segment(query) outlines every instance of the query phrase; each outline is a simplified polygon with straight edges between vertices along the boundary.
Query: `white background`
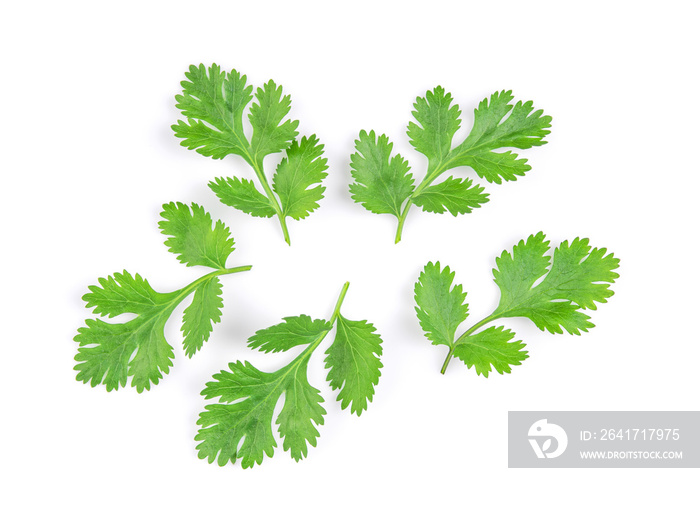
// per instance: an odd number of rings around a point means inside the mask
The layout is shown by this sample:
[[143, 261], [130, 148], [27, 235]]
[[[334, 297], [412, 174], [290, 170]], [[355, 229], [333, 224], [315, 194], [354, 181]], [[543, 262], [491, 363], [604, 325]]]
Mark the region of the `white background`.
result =
[[[698, 410], [698, 202], [697, 10], [695, 2], [194, 2], [73, 2], [24, 2], [4, 7], [0, 24], [2, 112], [2, 361], [0, 387], [2, 406], [0, 519], [6, 524], [49, 524], [66, 518], [72, 524], [303, 524], [478, 524], [697, 523], [698, 470], [508, 470], [507, 465], [507, 410]], [[211, 465], [197, 458], [194, 439], [203, 385], [230, 361], [246, 359], [269, 371], [290, 359], [246, 351], [244, 342], [254, 331], [295, 313], [328, 318], [344, 281], [352, 282], [342, 311], [348, 318], [372, 320], [384, 338], [384, 369], [373, 404], [360, 418], [341, 410], [326, 382], [320, 351], [311, 362], [311, 381], [322, 390], [328, 415], [317, 447], [298, 465], [281, 449], [252, 470]], [[548, 145], [524, 152], [534, 169], [516, 183], [488, 186], [492, 201], [475, 213], [457, 218], [411, 210], [400, 245], [393, 245], [394, 218], [370, 214], [349, 198], [349, 156], [360, 128], [388, 134], [421, 177], [425, 160], [410, 148], [405, 131], [414, 99], [440, 83], [462, 108], [462, 138], [471, 125], [475, 104], [496, 90], [507, 89], [554, 117]], [[181, 266], [166, 249], [156, 225], [161, 204], [173, 200], [199, 203], [230, 226], [238, 246], [228, 265], [253, 264], [252, 272], [224, 277], [225, 313], [206, 346], [191, 360], [184, 356], [178, 331], [183, 304], [166, 329], [175, 350], [174, 368], [158, 386], [139, 396], [131, 387], [110, 393], [75, 382], [73, 335], [89, 314], [80, 298], [97, 278], [124, 269], [142, 274], [161, 292], [182, 287], [207, 270]], [[581, 337], [542, 333], [525, 319], [508, 323], [527, 344], [531, 357], [511, 374], [483, 379], [456, 360], [440, 375], [445, 350], [428, 344], [413, 313], [413, 284], [427, 260], [450, 265], [468, 292], [473, 322], [491, 312], [499, 298], [491, 273], [495, 257], [525, 236], [543, 230], [554, 245], [580, 235], [615, 252], [622, 262], [614, 297], [592, 314], [596, 328]], [[238, 159], [211, 160], [181, 147], [169, 128], [179, 117], [173, 101], [187, 66], [201, 62], [241, 70], [256, 87], [272, 77], [293, 97], [293, 114], [303, 134], [319, 134], [331, 165], [322, 207], [307, 220], [290, 223], [292, 247], [285, 246], [275, 219], [256, 219], [220, 204], [205, 184], [216, 176], [253, 176]]]

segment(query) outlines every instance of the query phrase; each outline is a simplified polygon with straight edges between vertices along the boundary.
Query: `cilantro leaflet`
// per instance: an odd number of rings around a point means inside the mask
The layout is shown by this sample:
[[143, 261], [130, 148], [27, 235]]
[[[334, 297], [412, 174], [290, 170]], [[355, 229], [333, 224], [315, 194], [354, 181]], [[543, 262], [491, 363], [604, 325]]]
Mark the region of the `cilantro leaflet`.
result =
[[[207, 68], [201, 63], [198, 67], [192, 65], [185, 74], [187, 80], [182, 82], [183, 93], [176, 96], [177, 106], [188, 121], [179, 120], [172, 128], [182, 145], [214, 159], [222, 159], [232, 154], [241, 156], [254, 170], [263, 192], [259, 191], [252, 180], [235, 177], [217, 178], [208, 185], [223, 203], [256, 217], [278, 217], [286, 243], [290, 243], [286, 220], [287, 216], [297, 220], [303, 219], [319, 207], [318, 201], [323, 198], [325, 187], [321, 184], [327, 173], [327, 161], [323, 156], [323, 146], [314, 135], [296, 140], [298, 121], [284, 120], [291, 108], [290, 95], [282, 95], [282, 87], [271, 80], [255, 92], [255, 100], [250, 107], [248, 117], [252, 130], [252, 136], [248, 138], [243, 127], [243, 114], [253, 99], [253, 87], [247, 84], [246, 77], [235, 70], [225, 73], [215, 64]], [[263, 167], [263, 160], [267, 155], [281, 152], [285, 154], [274, 173], [271, 187]]]
[[90, 292], [83, 296], [87, 309], [93, 309], [94, 314], [111, 318], [124, 314], [133, 314], [134, 318], [123, 323], [109, 323], [101, 319], [88, 319], [73, 340], [80, 344], [74, 369], [78, 371], [76, 380], [93, 385], [104, 384], [108, 392], [125, 386], [128, 376], [132, 377], [131, 385], [139, 392], [150, 389], [151, 384], [157, 384], [164, 374], [168, 373], [174, 357], [171, 346], [165, 338], [165, 325], [176, 307], [189, 296], [193, 295], [191, 304], [184, 309], [182, 329], [184, 351], [191, 358], [209, 337], [213, 324], [220, 322], [223, 305], [220, 276], [250, 270], [251, 265], [228, 268], [224, 264], [234, 249], [234, 241], [228, 228], [220, 220], [214, 224], [209, 214], [200, 206], [193, 203], [191, 208], [182, 203], [164, 204], [159, 228], [167, 238], [165, 243], [181, 263], [190, 266], [200, 265], [215, 269], [185, 287], [170, 293], [157, 292], [138, 274], [133, 275], [126, 271], [98, 280], [99, 285], [89, 286]]
[[598, 303], [604, 303], [614, 294], [610, 287], [619, 276], [615, 271], [620, 261], [605, 249], [591, 248], [588, 239], [575, 238], [572, 242], [564, 241], [554, 251], [551, 261], [548, 255], [549, 243], [541, 232], [517, 243], [511, 254], [505, 250], [497, 260], [493, 275], [501, 293], [501, 299], [495, 311], [455, 338], [456, 329], [468, 318], [468, 305], [461, 285], [452, 286], [454, 274], [448, 266], [441, 268], [440, 262], [427, 264], [415, 285], [416, 312], [422, 329], [433, 345], [446, 345], [449, 350], [441, 371], [443, 375], [453, 355], [463, 361], [469, 368], [474, 367], [477, 373], [487, 377], [492, 368], [501, 374], [511, 372], [511, 367], [521, 364], [528, 356], [523, 342], [515, 339], [515, 334], [502, 326], [477, 330], [498, 319], [513, 317], [526, 317], [533, 321], [538, 328], [553, 333], [567, 333], [578, 335], [594, 326], [585, 310], [595, 310]]
[[309, 446], [315, 447], [320, 435], [317, 426], [323, 425], [326, 412], [322, 405], [323, 400], [318, 389], [308, 383], [307, 368], [310, 357], [335, 325], [336, 337], [326, 351], [325, 365], [329, 370], [327, 378], [332, 389], [340, 391], [337, 398], [343, 410], [349, 407], [351, 412], [360, 415], [372, 398], [381, 373], [382, 340], [370, 322], [348, 320], [340, 314], [340, 308], [349, 286], [346, 282], [329, 321], [313, 319], [306, 315], [287, 317], [280, 323], [258, 331], [248, 339], [249, 346], [264, 352], [284, 352], [301, 345], [307, 345], [305, 349], [287, 365], [274, 372], [263, 372], [247, 362], [229, 363], [229, 369], [217, 373], [202, 392], [205, 399], [218, 398], [220, 403], [207, 405], [197, 422], [201, 427], [196, 436], [199, 457], [223, 466], [240, 458], [243, 469], [261, 464], [265, 456], [272, 457], [276, 444], [272, 423], [275, 406], [283, 395], [285, 400], [276, 422], [284, 450], [289, 450], [293, 459], [299, 461], [307, 456]]
[[510, 91], [497, 92], [480, 103], [474, 113], [474, 124], [467, 138], [459, 145], [452, 147], [454, 134], [460, 129], [460, 108], [453, 102], [452, 95], [439, 86], [417, 99], [412, 114], [416, 121], [409, 123], [407, 131], [411, 146], [428, 158], [427, 173], [417, 187], [407, 161], [399, 154], [392, 156], [393, 145], [385, 135], [376, 135], [374, 131], [361, 131], [355, 143], [356, 151], [351, 157], [351, 174], [355, 182], [349, 186], [352, 198], [372, 213], [393, 215], [399, 220], [395, 241], [400, 242], [404, 223], [413, 203], [428, 212], [441, 213], [447, 211], [453, 215], [469, 213], [489, 200], [484, 188], [469, 179], [457, 179], [450, 176], [441, 183], [433, 184], [440, 175], [453, 168], [469, 166], [486, 182], [500, 184], [504, 181], [514, 181], [531, 169], [526, 160], [511, 151], [495, 151], [504, 148], [526, 149], [547, 143], [543, 139], [549, 132], [551, 117], [543, 115], [543, 110], [535, 110], [532, 101], [512, 103], [513, 97]]

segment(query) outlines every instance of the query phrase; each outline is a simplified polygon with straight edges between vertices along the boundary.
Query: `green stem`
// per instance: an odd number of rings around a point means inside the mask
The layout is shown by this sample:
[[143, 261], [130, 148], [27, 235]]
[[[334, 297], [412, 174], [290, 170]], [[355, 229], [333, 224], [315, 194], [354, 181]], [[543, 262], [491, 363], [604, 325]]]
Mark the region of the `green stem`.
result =
[[399, 243], [401, 239], [403, 227], [410, 208], [413, 204], [413, 199], [419, 195], [427, 187], [442, 173], [445, 171], [444, 164], [443, 162], [436, 167], [431, 169], [429, 165], [426, 175], [418, 186], [409, 197], [405, 204], [399, 219], [395, 240], [395, 244]]
[[310, 355], [321, 343], [327, 334], [330, 332], [335, 321], [339, 315], [339, 311], [350, 283], [346, 282], [342, 289], [330, 320], [331, 328], [323, 332], [310, 344], [301, 353], [282, 369], [277, 372], [285, 372], [279, 375], [274, 387], [266, 397], [258, 403], [256, 407], [262, 405], [269, 397], [274, 395], [277, 391], [278, 386], [282, 385], [290, 374], [295, 374], [299, 367], [309, 359]]
[[455, 347], [460, 344], [461, 340], [474, 333], [478, 329], [490, 322], [503, 317], [499, 314], [492, 313], [492, 314], [485, 318], [481, 320], [471, 327], [460, 336], [450, 347], [448, 353], [441, 369], [441, 374], [445, 374], [448, 365], [453, 356]]
[[199, 278], [182, 289], [181, 288], [177, 298], [178, 302], [188, 295], [189, 295], [192, 290], [196, 289], [199, 284], [218, 276], [242, 272], [251, 270], [252, 265], [246, 265], [237, 267], [220, 269], [209, 273]]
[[344, 300], [346, 294], [350, 284], [348, 281], [343, 286], [340, 294], [335, 306], [334, 310], [330, 319], [330, 325], [333, 325], [340, 313], [340, 309]]
[[411, 197], [409, 197], [400, 216], [395, 239], [395, 244], [398, 244], [401, 240], [402, 232], [405, 221], [412, 203]]
[[242, 272], [251, 270], [252, 269], [252, 265], [242, 265], [244, 266], [240, 266], [231, 268], [222, 269], [214, 272], [218, 275], [224, 275]]
[[252, 159], [247, 159], [249, 163], [253, 168], [267, 196], [270, 203], [279, 219], [285, 241], [289, 245], [291, 245], [289, 234], [286, 223], [286, 218], [278, 201], [268, 182], [261, 164]]
[[320, 344], [332, 328], [340, 313], [340, 309], [350, 284], [348, 281], [343, 286], [329, 322], [331, 328], [323, 332], [296, 358], [287, 366], [291, 368], [293, 363], [301, 363], [301, 360], [313, 352]]

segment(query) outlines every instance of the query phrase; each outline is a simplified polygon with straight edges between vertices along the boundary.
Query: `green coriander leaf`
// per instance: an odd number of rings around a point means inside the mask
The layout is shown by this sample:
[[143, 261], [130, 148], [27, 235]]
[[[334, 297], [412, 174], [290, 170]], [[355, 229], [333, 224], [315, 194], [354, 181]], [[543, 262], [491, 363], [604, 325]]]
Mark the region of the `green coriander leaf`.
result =
[[612, 271], [619, 267], [619, 259], [614, 258], [613, 254], [606, 255], [607, 249], [591, 248], [588, 239], [575, 238], [571, 243], [564, 241], [555, 249], [551, 269], [542, 284], [549, 289], [549, 296], [555, 300], [559, 299], [570, 300], [585, 309], [597, 310], [596, 302], [605, 303], [614, 293], [609, 287], [620, 275]]
[[460, 116], [461, 112], [456, 104], [452, 105], [452, 96], [444, 90], [441, 86], [437, 86], [432, 92], [428, 91], [425, 98], [418, 97], [414, 106], [415, 110], [411, 113], [417, 121], [409, 123], [407, 132], [412, 146], [427, 157], [431, 165], [437, 165], [450, 153], [453, 136], [460, 127]]
[[504, 251], [496, 261], [494, 279], [501, 292], [499, 305], [492, 314], [477, 322], [455, 340], [454, 335], [456, 328], [467, 316], [466, 296], [459, 285], [450, 290], [454, 275], [447, 266], [441, 273], [439, 264], [428, 263], [415, 286], [416, 310], [421, 326], [433, 345], [445, 344], [450, 348], [440, 371], [444, 374], [453, 355], [459, 358], [470, 368], [474, 366], [477, 373], [487, 377], [492, 368], [502, 374], [511, 372], [511, 367], [519, 364], [528, 357], [521, 340], [514, 341], [515, 334], [503, 327], [489, 327], [476, 332], [486, 325], [500, 318], [527, 317], [540, 329], [555, 333], [579, 334], [594, 326], [584, 309], [596, 309], [598, 303], [605, 303], [613, 293], [610, 286], [619, 275], [613, 271], [619, 267], [619, 261], [605, 249], [592, 248], [587, 239], [576, 238], [571, 243], [564, 241], [554, 252], [550, 268], [549, 243], [541, 232], [517, 243], [511, 253]]
[[[497, 269], [493, 270], [494, 279], [502, 292], [501, 303], [505, 308], [509, 308], [506, 302], [511, 298], [521, 298], [529, 294], [535, 282], [545, 275], [549, 266], [550, 258], [546, 254], [549, 249], [549, 242], [545, 238], [544, 233], [540, 232], [538, 234], [529, 236], [527, 241], [522, 240], [514, 246], [512, 255], [505, 250], [496, 261]], [[507, 292], [503, 296], [503, 291]]]
[[279, 431], [283, 441], [283, 449], [290, 452], [291, 457], [297, 462], [308, 455], [308, 445], [315, 447], [320, 434], [314, 424], [323, 426], [326, 410], [320, 405], [324, 400], [320, 395], [320, 391], [309, 384], [306, 375], [306, 364], [304, 364], [304, 370], [294, 375], [294, 382], [285, 395], [285, 403], [276, 421], [279, 425]]
[[417, 315], [421, 326], [427, 338], [435, 345], [443, 344], [452, 347], [454, 343], [455, 332], [458, 326], [468, 318], [468, 305], [461, 285], [452, 286], [454, 274], [447, 265], [442, 271], [439, 262], [435, 263], [430, 262], [426, 265], [414, 287]]
[[427, 170], [423, 178], [414, 183], [409, 167], [400, 155], [391, 156], [392, 146], [385, 136], [375, 137], [374, 133], [361, 132], [351, 159], [351, 173], [356, 182], [350, 188], [353, 199], [372, 212], [393, 214], [398, 220], [395, 242], [400, 242], [408, 213], [414, 204], [429, 212], [442, 213], [447, 210], [454, 216], [472, 211], [488, 201], [488, 196], [480, 186], [473, 186], [470, 180], [449, 178], [441, 183], [435, 183], [442, 174], [453, 168], [468, 166], [487, 182], [499, 184], [504, 181], [514, 181], [531, 169], [526, 160], [511, 151], [499, 151], [506, 147], [525, 149], [547, 143], [543, 139], [549, 132], [551, 118], [543, 115], [542, 110], [535, 110], [531, 101], [511, 104], [513, 97], [510, 91], [495, 92], [490, 99], [483, 100], [475, 111], [474, 125], [466, 139], [454, 148], [451, 144], [461, 124], [459, 108], [444, 88], [438, 86], [424, 96], [417, 98], [407, 132], [411, 146], [428, 158]]
[[169, 372], [174, 356], [171, 345], [165, 339], [165, 326], [176, 307], [194, 291], [193, 302], [184, 310], [182, 328], [185, 352], [190, 357], [200, 349], [211, 333], [213, 323], [219, 322], [223, 305], [218, 275], [246, 270], [251, 267], [238, 267], [213, 272], [200, 278], [185, 288], [169, 293], [157, 293], [149, 283], [137, 274], [133, 276], [126, 271], [98, 280], [100, 286], [91, 286], [88, 293], [83, 298], [89, 308], [93, 308], [95, 314], [112, 317], [123, 314], [133, 314], [134, 318], [123, 323], [108, 323], [100, 319], [88, 319], [73, 340], [80, 344], [76, 359], [77, 380], [93, 385], [104, 384], [109, 391], [124, 387], [129, 376], [133, 377], [131, 384], [139, 392], [150, 389], [151, 384], [157, 384], [162, 377]]
[[543, 138], [550, 133], [551, 117], [543, 115], [543, 110], [534, 110], [534, 106], [532, 101], [523, 102], [519, 101], [514, 105], [509, 104], [513, 99], [511, 90], [493, 93], [488, 103], [486, 98], [480, 103], [474, 114], [474, 124], [469, 136], [465, 141], [465, 146], [490, 146], [491, 148], [510, 147], [525, 149], [546, 144]]
[[248, 363], [229, 363], [230, 371], [222, 371], [214, 376], [214, 381], [208, 383], [202, 394], [206, 399], [219, 398], [220, 403], [206, 406], [197, 423], [201, 427], [195, 438], [199, 457], [212, 462], [218, 457], [218, 465], [223, 466], [240, 458], [244, 469], [262, 463], [265, 455], [272, 457], [276, 442], [272, 430], [272, 422], [274, 410], [280, 397], [285, 395], [285, 402], [276, 421], [283, 440], [284, 449], [290, 451], [292, 457], [298, 461], [308, 454], [308, 445], [315, 446], [319, 433], [315, 425], [323, 425], [325, 411], [321, 405], [323, 400], [318, 391], [307, 382], [306, 371], [310, 354], [303, 354], [287, 366], [273, 373], [262, 372]]
[[310, 138], [302, 137], [301, 142], [293, 141], [291, 145], [286, 152], [286, 157], [281, 161], [273, 178], [273, 189], [280, 199], [283, 214], [297, 220], [307, 217], [310, 213], [319, 207], [318, 202], [323, 197], [324, 187], [320, 184], [326, 176], [328, 167], [327, 161], [323, 156], [323, 146], [313, 134]]
[[132, 276], [125, 270], [122, 274], [117, 273], [113, 276], [98, 279], [99, 285], [92, 285], [88, 287], [90, 292], [85, 294], [82, 298], [86, 303], [86, 308], [93, 309], [94, 314], [112, 317], [128, 313], [139, 315], [149, 312], [154, 306], [163, 300], [162, 295], [151, 288], [148, 282], [139, 275]]
[[501, 184], [503, 180], [510, 181], [516, 181], [518, 176], [522, 176], [531, 169], [526, 160], [518, 158], [516, 154], [509, 152], [498, 153], [492, 152], [483, 152], [483, 153], [465, 158], [464, 166], [469, 166], [473, 168], [478, 175], [490, 183]]
[[250, 270], [250, 266], [226, 268], [225, 263], [233, 248], [233, 240], [227, 227], [219, 221], [214, 225], [208, 213], [200, 205], [193, 204], [191, 209], [182, 203], [163, 204], [161, 231], [168, 237], [166, 244], [182, 263], [189, 265], [207, 265], [216, 269], [181, 289], [168, 293], [161, 293], [154, 290], [147, 281], [137, 274], [133, 276], [126, 271], [98, 280], [98, 285], [89, 286], [89, 292], [83, 296], [86, 306], [99, 316], [113, 317], [131, 313], [132, 318], [122, 323], [109, 323], [100, 319], [89, 319], [74, 338], [79, 345], [76, 361], [77, 380], [95, 386], [103, 383], [109, 391], [124, 387], [129, 376], [138, 392], [150, 389], [151, 384], [157, 384], [172, 365], [173, 349], [165, 337], [165, 326], [176, 307], [189, 296], [194, 294], [192, 303], [184, 309], [182, 329], [186, 354], [190, 357], [200, 349], [211, 333], [213, 324], [220, 321], [223, 304], [221, 284], [217, 276]]
[[490, 182], [500, 183], [503, 179], [512, 181], [530, 169], [525, 160], [518, 159], [512, 152], [496, 153], [495, 149], [509, 147], [524, 149], [545, 144], [544, 137], [550, 133], [551, 117], [543, 115], [543, 110], [535, 110], [532, 101], [525, 102], [519, 101], [514, 105], [510, 104], [513, 99], [511, 90], [493, 93], [490, 100], [484, 99], [475, 111], [474, 126], [465, 141], [451, 152], [445, 165], [445, 169], [461, 166], [471, 166], [477, 174]]
[[223, 466], [240, 458], [244, 468], [262, 463], [265, 456], [271, 457], [277, 444], [272, 423], [275, 409], [283, 396], [284, 402], [276, 422], [284, 447], [297, 462], [307, 455], [309, 445], [315, 447], [319, 433], [317, 427], [323, 424], [325, 411], [321, 404], [323, 400], [318, 390], [309, 384], [307, 377], [307, 367], [311, 356], [335, 324], [337, 328], [336, 338], [326, 353], [326, 367], [330, 369], [328, 379], [333, 389], [340, 389], [339, 400], [343, 409], [351, 405], [351, 411], [360, 415], [372, 398], [380, 376], [381, 337], [377, 334], [373, 325], [365, 321], [349, 321], [339, 314], [349, 283], [345, 283], [330, 320], [313, 320], [307, 315], [288, 317], [281, 323], [256, 332], [249, 340], [249, 346], [265, 352], [285, 351], [301, 344], [307, 344], [306, 348], [287, 365], [274, 372], [262, 372], [250, 364], [238, 362], [229, 364], [230, 371], [220, 371], [201, 393], [208, 399], [219, 398], [219, 404], [207, 405], [198, 422], [201, 427], [196, 436], [199, 457]]
[[350, 405], [351, 413], [355, 413], [359, 416], [367, 407], [367, 403], [372, 401], [374, 393], [374, 388], [378, 383], [380, 375], [382, 349], [381, 345], [382, 341], [374, 326], [366, 321], [351, 321], [339, 315], [337, 319], [337, 333], [333, 344], [327, 349], [325, 363], [329, 371], [327, 379], [334, 390], [340, 389], [337, 400], [341, 402], [342, 410]]
[[225, 269], [225, 264], [228, 257], [234, 250], [234, 241], [228, 228], [220, 220], [214, 225], [210, 215], [200, 206], [193, 203], [191, 209], [184, 203], [171, 203], [163, 205], [161, 216], [164, 220], [159, 223], [160, 231], [168, 237], [165, 243], [171, 253], [178, 254], [178, 260], [188, 266], [202, 265], [216, 269]]
[[187, 124], [181, 120], [171, 127], [175, 133], [175, 137], [183, 139], [180, 144], [190, 150], [195, 150], [201, 155], [215, 159], [222, 159], [228, 155], [233, 154], [242, 155], [242, 151], [243, 146], [238, 138], [230, 134], [217, 132], [202, 122], [188, 119]]
[[151, 383], [156, 384], [169, 370], [174, 356], [164, 334], [165, 323], [181, 299], [179, 295], [181, 291], [166, 294], [158, 293], [138, 274], [134, 276], [125, 271], [98, 281], [102, 287], [90, 286], [90, 292], [83, 297], [88, 306], [95, 306], [94, 313], [112, 316], [128, 313], [135, 314], [135, 318], [125, 323], [111, 324], [98, 319], [85, 321], [86, 327], [80, 328], [74, 340], [81, 346], [75, 358], [78, 381], [89, 382], [93, 387], [101, 383], [105, 384], [108, 391], [124, 387], [128, 376], [132, 376], [132, 384], [139, 392], [150, 389]]
[[282, 96], [282, 87], [277, 85], [271, 80], [262, 88], [258, 88], [255, 94], [257, 101], [251, 107], [249, 118], [253, 128], [251, 147], [255, 158], [259, 163], [268, 154], [280, 152], [287, 149], [297, 134], [298, 121], [287, 120], [282, 124], [282, 119], [287, 115], [291, 108], [291, 99], [289, 95]]
[[242, 115], [246, 107], [252, 99], [252, 87], [246, 84], [246, 77], [233, 70], [229, 73], [222, 72], [215, 63], [207, 70], [202, 63], [198, 67], [190, 66], [189, 72], [185, 74], [188, 80], [182, 82], [183, 94], [176, 96], [177, 106], [188, 119], [186, 123], [181, 120], [171, 128], [175, 131], [175, 136], [184, 140], [180, 143], [189, 149], [195, 149], [200, 154], [220, 160], [230, 154], [246, 155], [249, 145], [242, 126]]
[[570, 334], [574, 334], [579, 335], [581, 331], [586, 332], [595, 325], [590, 321], [590, 316], [584, 313], [576, 304], [569, 302], [553, 302], [546, 300], [539, 301], [532, 301], [518, 310], [508, 311], [507, 315], [501, 317], [514, 317], [519, 316], [529, 318], [541, 330], [546, 330], [553, 334], [561, 334], [564, 330]]
[[258, 349], [264, 353], [286, 351], [296, 346], [310, 344], [324, 333], [330, 331], [332, 327], [327, 321], [320, 319], [313, 319], [306, 315], [298, 315], [300, 316], [285, 317], [283, 322], [258, 331], [248, 339], [249, 348]]
[[255, 217], [271, 217], [275, 215], [276, 211], [266, 196], [265, 196], [256, 189], [254, 184], [251, 180], [226, 177], [228, 178], [217, 178], [208, 184], [223, 204], [230, 206]]
[[349, 187], [353, 200], [361, 204], [368, 210], [374, 213], [388, 213], [400, 217], [402, 204], [411, 194], [414, 190], [413, 181], [408, 163], [399, 154], [391, 158], [391, 154], [393, 146], [385, 135], [376, 136], [373, 130], [369, 133], [361, 131], [358, 139], [355, 143], [356, 151], [351, 157], [351, 174], [356, 182]]
[[195, 290], [192, 303], [184, 309], [182, 331], [184, 337], [183, 344], [186, 355], [191, 358], [195, 353], [202, 348], [204, 342], [208, 340], [212, 330], [212, 324], [220, 322], [223, 305], [222, 288], [219, 278], [215, 277], [199, 284]]
[[454, 216], [461, 214], [469, 213], [489, 201], [488, 196], [483, 187], [476, 185], [469, 179], [455, 179], [451, 176], [442, 182], [428, 187], [412, 198], [413, 202], [427, 212], [442, 213], [447, 210]]
[[157, 385], [163, 375], [168, 373], [173, 357], [172, 348], [165, 339], [163, 332], [165, 321], [155, 316], [145, 316], [123, 324], [110, 324], [98, 319], [85, 321], [86, 327], [80, 328], [75, 339], [81, 346], [75, 357], [77, 364], [74, 369], [78, 371], [76, 379], [89, 384], [93, 387], [103, 383], [108, 391], [115, 390], [126, 385], [127, 377], [132, 376], [131, 384], [140, 394], [144, 389], [149, 390], [152, 383]]
[[502, 327], [489, 327], [480, 332], [461, 338], [459, 343], [454, 347], [454, 356], [463, 361], [469, 369], [473, 366], [478, 374], [488, 377], [492, 368], [500, 374], [511, 373], [511, 366], [520, 365], [528, 356], [527, 352], [522, 350], [526, 345], [520, 341], [513, 341], [516, 334]]
[[[250, 180], [235, 178], [218, 178], [209, 185], [222, 202], [256, 217], [278, 217], [285, 241], [291, 243], [285, 218], [302, 219], [319, 207], [318, 202], [323, 196], [324, 187], [320, 184], [327, 174], [327, 160], [322, 157], [323, 147], [313, 135], [296, 143], [298, 122], [286, 118], [291, 108], [291, 97], [283, 94], [282, 87], [271, 80], [252, 94], [253, 88], [246, 84], [246, 78], [234, 70], [226, 74], [215, 64], [207, 70], [203, 65], [190, 67], [186, 81], [182, 83], [183, 94], [176, 97], [179, 107], [188, 122], [180, 121], [172, 127], [183, 146], [216, 159], [222, 159], [230, 154], [238, 154], [252, 169], [259, 182], [259, 188]], [[268, 154], [286, 152], [285, 156], [278, 166], [272, 186], [265, 173], [264, 160]], [[247, 115], [253, 134], [248, 138], [243, 127], [243, 115], [248, 107]]]
[[594, 326], [589, 320], [589, 316], [583, 313], [583, 309], [596, 309], [595, 303], [605, 303], [613, 293], [609, 287], [619, 275], [613, 271], [619, 267], [619, 260], [611, 254], [606, 255], [606, 249], [591, 248], [587, 239], [576, 238], [571, 244], [565, 241], [555, 250], [551, 269], [538, 285], [533, 284], [544, 275], [550, 259], [544, 255], [547, 245], [541, 233], [515, 246], [512, 256], [505, 251], [497, 261], [497, 268], [494, 272], [495, 280], [501, 291], [501, 300], [495, 314], [501, 317], [526, 317], [532, 320], [538, 328], [554, 333], [562, 333], [564, 329], [571, 334], [579, 334]]

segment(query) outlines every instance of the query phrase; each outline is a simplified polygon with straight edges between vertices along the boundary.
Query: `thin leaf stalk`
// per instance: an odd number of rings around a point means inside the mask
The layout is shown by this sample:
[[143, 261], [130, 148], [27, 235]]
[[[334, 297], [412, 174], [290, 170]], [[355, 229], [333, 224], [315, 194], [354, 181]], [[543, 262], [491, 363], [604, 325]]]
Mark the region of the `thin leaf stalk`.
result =
[[219, 269], [202, 276], [185, 287], [179, 290], [175, 300], [178, 304], [183, 299], [199, 286], [203, 282], [210, 280], [215, 277], [230, 274], [252, 270], [252, 265], [245, 265], [236, 267]]
[[403, 227], [409, 211], [413, 203], [413, 199], [418, 196], [427, 187], [440, 175], [446, 170], [445, 164], [441, 162], [438, 166], [432, 169], [429, 167], [426, 175], [418, 186], [407, 199], [399, 219], [395, 240], [395, 244], [398, 244], [401, 240]]
[[493, 313], [492, 314], [481, 320], [471, 327], [466, 331], [449, 347], [449, 351], [447, 355], [443, 364], [440, 372], [444, 375], [451, 359], [452, 359], [454, 353], [454, 349], [459, 345], [462, 340], [472, 334], [478, 329], [482, 327], [488, 323], [497, 319], [501, 318], [503, 316]]
[[320, 333], [318, 337], [310, 344], [291, 362], [285, 367], [288, 367], [290, 371], [297, 368], [300, 363], [308, 356], [320, 345], [327, 335], [332, 329], [340, 313], [340, 309], [350, 284], [349, 282], [345, 282], [335, 306], [329, 322], [330, 328]]
[[285, 242], [289, 245], [291, 245], [290, 238], [286, 223], [286, 218], [283, 212], [280, 204], [270, 186], [261, 164], [251, 159], [246, 159], [253, 168], [264, 191], [279, 220], [282, 230]]

